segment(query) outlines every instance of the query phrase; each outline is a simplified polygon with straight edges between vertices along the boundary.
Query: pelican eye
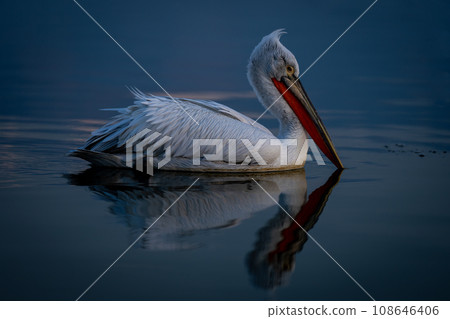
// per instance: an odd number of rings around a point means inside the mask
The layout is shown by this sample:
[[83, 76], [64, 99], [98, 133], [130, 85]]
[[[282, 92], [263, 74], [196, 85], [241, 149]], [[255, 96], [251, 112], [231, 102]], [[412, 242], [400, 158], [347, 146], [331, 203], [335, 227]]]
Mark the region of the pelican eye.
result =
[[294, 67], [289, 65], [287, 66], [286, 67], [286, 71], [288, 75], [293, 75], [295, 71]]

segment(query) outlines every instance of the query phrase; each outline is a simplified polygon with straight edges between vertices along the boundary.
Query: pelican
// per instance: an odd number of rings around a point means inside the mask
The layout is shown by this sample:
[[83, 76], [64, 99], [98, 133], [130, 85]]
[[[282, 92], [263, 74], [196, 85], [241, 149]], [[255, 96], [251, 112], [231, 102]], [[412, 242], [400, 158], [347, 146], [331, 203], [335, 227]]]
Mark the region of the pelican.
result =
[[[134, 104], [126, 108], [114, 109], [119, 113], [111, 121], [95, 131], [82, 147], [72, 152], [71, 155], [85, 159], [95, 166], [127, 167], [126, 159], [127, 141], [137, 136], [142, 140], [154, 141], [151, 166], [162, 160], [170, 149], [171, 160], [160, 169], [178, 171], [217, 171], [221, 172], [244, 171], [251, 172], [288, 170], [302, 168], [306, 161], [308, 147], [306, 137], [306, 131], [322, 151], [338, 169], [344, 168], [329, 135], [318, 114], [299, 80], [299, 66], [293, 54], [281, 44], [280, 38], [284, 31], [280, 29], [273, 32], [263, 38], [253, 51], [249, 60], [247, 74], [248, 79], [262, 105], [279, 120], [279, 132], [277, 137], [265, 127], [246, 116], [224, 105], [211, 101], [156, 96], [143, 93], [135, 88], [131, 90], [135, 97]], [[205, 145], [199, 149], [197, 163], [193, 140], [219, 140], [223, 142], [219, 145]], [[167, 139], [168, 143], [159, 145], [157, 141], [149, 135], [156, 134]], [[221, 156], [207, 156], [217, 151], [220, 146]], [[158, 160], [153, 164], [153, 156]], [[141, 132], [149, 134], [140, 136]], [[150, 141], [146, 147], [152, 146]]]

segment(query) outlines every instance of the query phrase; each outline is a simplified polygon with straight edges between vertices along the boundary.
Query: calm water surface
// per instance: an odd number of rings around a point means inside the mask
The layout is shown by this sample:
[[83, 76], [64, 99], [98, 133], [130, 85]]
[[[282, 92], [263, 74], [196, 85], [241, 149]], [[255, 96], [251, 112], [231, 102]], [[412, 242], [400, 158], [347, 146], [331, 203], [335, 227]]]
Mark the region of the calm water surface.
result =
[[[399, 1], [381, 1], [301, 79], [332, 136], [346, 169], [339, 175], [328, 162], [325, 167], [309, 161], [304, 170], [279, 174], [241, 175], [203, 175], [161, 172], [150, 178], [127, 170], [91, 169], [84, 161], [66, 156], [113, 114], [97, 109], [131, 105], [132, 97], [123, 85], [133, 85], [145, 91], [158, 92], [158, 87], [122, 53], [71, 1], [45, 4], [3, 4], [0, 103], [0, 192], [1, 208], [0, 239], [2, 252], [0, 298], [6, 300], [74, 300], [198, 177], [198, 181], [82, 299], [91, 300], [364, 300], [370, 299], [296, 224], [301, 224], [376, 300], [449, 300], [450, 269], [450, 198], [448, 189], [450, 140], [450, 43], [449, 6], [445, 1], [414, 2], [407, 8]], [[258, 6], [231, 2], [217, 6], [170, 3], [166, 5], [137, 1], [135, 6], [114, 1], [107, 6], [81, 2], [171, 93], [218, 100], [256, 119], [262, 110], [246, 82], [245, 67], [248, 56], [262, 36], [277, 28], [286, 27], [289, 33], [283, 39], [305, 69], [371, 2], [354, 1], [292, 4], [294, 10], [266, 9], [271, 3], [260, 2]], [[267, 114], [260, 122], [276, 132], [277, 121]], [[253, 177], [275, 199], [276, 203], [253, 181]], [[294, 217], [295, 222], [280, 209], [277, 203]]]

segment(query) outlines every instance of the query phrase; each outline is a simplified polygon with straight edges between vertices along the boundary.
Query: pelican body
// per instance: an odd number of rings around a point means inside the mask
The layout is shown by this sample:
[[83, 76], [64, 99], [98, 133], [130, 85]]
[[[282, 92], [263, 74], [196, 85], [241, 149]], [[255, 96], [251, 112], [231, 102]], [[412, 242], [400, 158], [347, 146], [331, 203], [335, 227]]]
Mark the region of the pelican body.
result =
[[[95, 166], [127, 167], [127, 142], [138, 137], [138, 141], [149, 141], [146, 146], [152, 148], [151, 154], [143, 152], [143, 157], [151, 156], [151, 161], [147, 162], [163, 170], [236, 172], [275, 171], [302, 168], [306, 161], [308, 147], [306, 137], [307, 132], [322, 151], [338, 168], [343, 168], [330, 137], [299, 80], [299, 69], [297, 61], [292, 53], [280, 43], [280, 38], [284, 31], [278, 29], [263, 38], [253, 51], [250, 57], [247, 74], [248, 79], [262, 105], [278, 119], [280, 126], [277, 137], [270, 130], [248, 117], [224, 105], [211, 101], [156, 96], [145, 94], [135, 89], [131, 90], [135, 97], [135, 104], [126, 108], [114, 109], [119, 113], [111, 121], [92, 133], [84, 146], [72, 152], [72, 155], [85, 159]], [[216, 143], [204, 143], [196, 149], [194, 141], [220, 141], [220, 145]], [[161, 167], [157, 163], [162, 161], [170, 150], [170, 160]], [[156, 136], [163, 136], [168, 142], [164, 144], [158, 144]]]

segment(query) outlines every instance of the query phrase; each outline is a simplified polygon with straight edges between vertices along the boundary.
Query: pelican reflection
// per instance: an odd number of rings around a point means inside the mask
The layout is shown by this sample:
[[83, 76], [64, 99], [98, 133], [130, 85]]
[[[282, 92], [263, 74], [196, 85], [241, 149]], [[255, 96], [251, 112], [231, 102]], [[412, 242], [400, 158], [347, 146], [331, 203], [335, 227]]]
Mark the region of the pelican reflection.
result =
[[338, 183], [342, 170], [336, 170], [323, 185], [317, 188], [306, 198], [306, 193], [302, 195], [303, 200], [302, 204], [295, 203], [282, 193], [279, 199], [279, 203], [281, 207], [276, 215], [272, 219], [267, 222], [265, 226], [258, 231], [257, 240], [252, 251], [247, 256], [246, 262], [250, 273], [253, 284], [261, 288], [268, 289], [272, 289], [288, 282], [289, 276], [294, 271], [295, 259], [295, 254], [301, 250], [308, 238], [307, 232], [315, 225], [324, 208], [330, 194], [335, 185]]
[[[152, 250], [174, 250], [193, 249], [204, 243], [195, 235], [214, 230], [235, 226], [258, 212], [276, 205], [273, 198], [307, 231], [315, 224], [332, 189], [339, 179], [340, 171], [336, 171], [325, 184], [314, 190], [307, 199], [307, 185], [304, 170], [288, 172], [240, 175], [231, 174], [203, 175], [174, 172], [160, 172], [152, 177], [133, 170], [106, 168], [90, 168], [83, 172], [67, 176], [70, 183], [75, 185], [86, 186], [100, 198], [110, 203], [109, 211], [129, 227], [132, 241], [144, 232], [175, 200], [180, 199], [145, 234], [138, 243], [142, 248]], [[261, 288], [270, 289], [284, 283], [294, 269], [295, 253], [301, 250], [307, 238], [307, 234], [281, 209], [257, 234], [257, 240], [252, 250], [247, 256], [246, 262], [253, 284]], [[192, 184], [197, 177], [201, 178], [182, 196], [183, 192]], [[260, 186], [255, 183], [254, 178]]]

